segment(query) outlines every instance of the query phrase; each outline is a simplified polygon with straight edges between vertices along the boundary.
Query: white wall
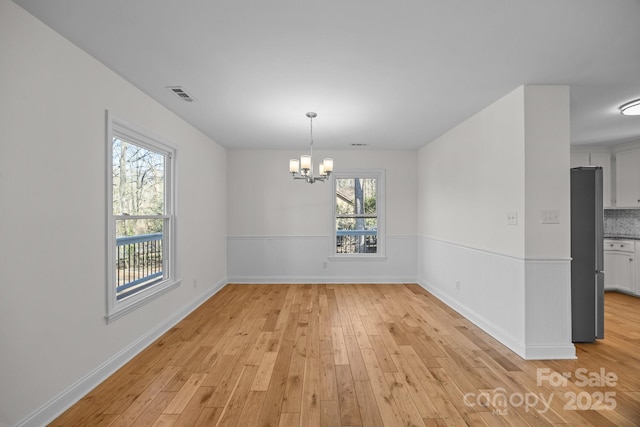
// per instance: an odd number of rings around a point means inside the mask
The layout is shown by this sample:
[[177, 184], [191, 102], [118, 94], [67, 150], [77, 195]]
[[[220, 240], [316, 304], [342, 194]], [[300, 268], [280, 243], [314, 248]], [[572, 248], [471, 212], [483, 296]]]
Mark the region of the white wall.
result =
[[[570, 258], [570, 144], [569, 89], [563, 86], [524, 86], [525, 116], [525, 192], [526, 196], [525, 209], [525, 257], [530, 258]], [[541, 219], [541, 211], [556, 210], [560, 213], [560, 224], [542, 224]]]
[[[420, 283], [520, 355], [527, 358], [569, 358], [575, 355], [570, 332], [570, 238], [569, 203], [569, 89], [561, 86], [528, 86], [520, 87], [421, 149], [419, 153], [418, 258], [418, 276]], [[561, 224], [540, 224], [541, 210], [558, 210]], [[507, 225], [507, 214], [517, 212], [517, 225]]]
[[[524, 164], [525, 148], [523, 90], [516, 90], [459, 125], [438, 139], [428, 144], [419, 151], [419, 235], [505, 255], [522, 257], [524, 253], [524, 235], [522, 228], [525, 203], [525, 177]], [[516, 211], [521, 218], [519, 226], [506, 226], [507, 212]]]
[[[75, 398], [158, 333], [223, 284], [226, 276], [226, 154], [225, 150], [8, 0], [0, 0], [0, 162], [0, 344], [0, 426], [20, 424], [41, 425]], [[182, 286], [113, 323], [105, 325], [105, 263], [106, 183], [105, 109], [173, 143], [177, 147], [180, 271]], [[193, 279], [198, 279], [198, 288], [192, 287]]]
[[315, 183], [311, 185], [292, 179], [288, 172], [289, 159], [298, 157], [307, 151], [307, 146], [295, 151], [253, 150], [228, 150], [229, 211], [228, 232], [228, 273], [230, 281], [239, 282], [332, 282], [356, 281], [385, 282], [403, 280], [415, 281], [416, 264], [417, 160], [415, 151], [376, 151], [362, 150], [325, 152], [314, 150], [315, 163], [325, 157], [333, 157], [336, 170], [358, 168], [381, 168], [386, 170], [386, 209], [387, 259], [382, 261], [328, 261], [333, 197], [330, 183]]

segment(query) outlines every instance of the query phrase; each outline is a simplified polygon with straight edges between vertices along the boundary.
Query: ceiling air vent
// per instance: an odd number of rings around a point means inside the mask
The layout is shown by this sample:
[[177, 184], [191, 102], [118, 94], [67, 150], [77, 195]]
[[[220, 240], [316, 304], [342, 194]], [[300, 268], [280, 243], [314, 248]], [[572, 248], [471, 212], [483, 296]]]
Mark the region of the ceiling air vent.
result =
[[181, 99], [186, 102], [191, 102], [195, 101], [195, 98], [188, 94], [186, 90], [183, 87], [179, 86], [168, 86], [167, 88], [177, 96]]

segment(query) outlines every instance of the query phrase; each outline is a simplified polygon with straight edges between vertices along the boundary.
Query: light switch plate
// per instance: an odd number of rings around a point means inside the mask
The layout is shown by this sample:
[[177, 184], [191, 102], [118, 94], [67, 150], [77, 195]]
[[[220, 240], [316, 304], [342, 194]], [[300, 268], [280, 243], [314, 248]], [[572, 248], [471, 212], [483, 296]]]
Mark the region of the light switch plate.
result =
[[560, 222], [559, 215], [559, 211], [555, 210], [544, 210], [542, 211], [541, 212], [541, 223], [544, 224], [559, 224]]
[[512, 211], [507, 213], [507, 225], [517, 225], [517, 211]]

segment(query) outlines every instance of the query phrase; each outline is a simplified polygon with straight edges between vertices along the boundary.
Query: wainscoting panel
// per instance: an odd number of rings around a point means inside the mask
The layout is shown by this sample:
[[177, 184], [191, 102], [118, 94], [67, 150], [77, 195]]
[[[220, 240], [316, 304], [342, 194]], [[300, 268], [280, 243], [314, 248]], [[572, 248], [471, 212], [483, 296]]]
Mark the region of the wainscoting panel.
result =
[[524, 290], [524, 262], [520, 259], [461, 246], [425, 237], [418, 237], [418, 280], [422, 286], [522, 357], [525, 355]]
[[527, 259], [525, 268], [526, 298], [525, 312], [526, 316], [526, 359], [570, 359], [575, 358], [575, 347], [571, 341], [571, 259]]
[[229, 236], [227, 240], [228, 248], [228, 277], [230, 283], [383, 283], [416, 282], [416, 236], [386, 236], [386, 258], [343, 260], [330, 259], [329, 236]]
[[425, 237], [418, 237], [418, 283], [519, 355], [526, 359], [575, 359], [575, 346], [571, 343], [570, 326], [570, 260], [529, 260], [480, 250]]

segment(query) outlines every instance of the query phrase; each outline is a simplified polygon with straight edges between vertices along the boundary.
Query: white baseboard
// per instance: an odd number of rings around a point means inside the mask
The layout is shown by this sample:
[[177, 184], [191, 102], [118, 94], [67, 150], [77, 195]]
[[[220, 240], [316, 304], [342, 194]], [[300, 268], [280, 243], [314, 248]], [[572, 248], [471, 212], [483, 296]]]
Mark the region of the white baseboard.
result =
[[30, 415], [19, 422], [15, 427], [39, 427], [49, 423], [78, 401], [125, 364], [207, 300], [214, 295], [228, 283], [226, 279], [219, 282], [212, 288], [208, 290], [176, 312], [111, 358], [50, 400]]
[[572, 343], [571, 345], [562, 346], [554, 345], [526, 345], [526, 357], [523, 359], [530, 360], [549, 360], [572, 359], [577, 359], [575, 347]]
[[425, 282], [419, 281], [418, 284], [457, 312], [504, 345], [520, 357], [525, 358], [525, 345], [509, 334], [472, 310], [458, 301], [450, 297], [445, 293], [441, 291], [437, 288]]
[[408, 283], [417, 283], [417, 278], [414, 276], [395, 276], [391, 277], [369, 276], [335, 276], [331, 277], [321, 276], [235, 276], [237, 277], [230, 276], [227, 283], [246, 284], [340, 284], [360, 284], [365, 283], [370, 284], [385, 284]]
[[627, 289], [616, 287], [608, 287], [604, 289], [605, 293], [610, 291], [613, 292], [625, 294], [630, 296], [639, 297], [640, 297], [640, 294], [634, 293], [634, 292]]

